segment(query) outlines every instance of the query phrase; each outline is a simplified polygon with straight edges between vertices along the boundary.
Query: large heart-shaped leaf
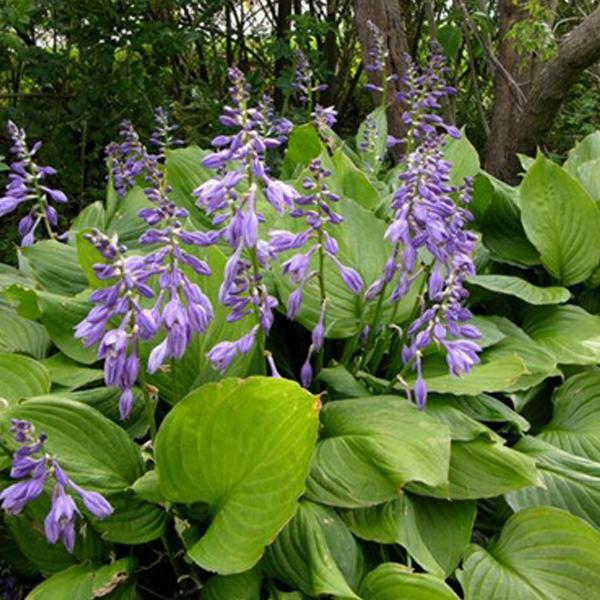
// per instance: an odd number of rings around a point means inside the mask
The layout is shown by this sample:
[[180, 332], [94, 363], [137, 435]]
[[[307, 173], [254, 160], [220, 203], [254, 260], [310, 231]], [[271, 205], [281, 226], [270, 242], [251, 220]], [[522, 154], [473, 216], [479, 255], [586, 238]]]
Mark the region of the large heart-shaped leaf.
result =
[[50, 377], [47, 369], [39, 362], [29, 357], [11, 353], [1, 352], [0, 357], [0, 409], [4, 403], [13, 403], [21, 399], [47, 393], [50, 389]]
[[584, 187], [565, 170], [540, 154], [525, 176], [520, 187], [520, 197], [521, 219], [528, 238], [540, 253], [542, 261], [549, 273], [566, 285], [573, 285], [586, 279], [600, 263], [600, 246], [597, 242], [600, 237], [600, 212], [597, 206]]
[[368, 508], [344, 511], [341, 515], [354, 533], [363, 539], [384, 544], [399, 544], [405, 547], [411, 555], [424, 569], [433, 574], [442, 577], [448, 576], [457, 566], [464, 550], [469, 543], [476, 512], [474, 502], [452, 501], [439, 500], [406, 493], [396, 499], [384, 504]]
[[552, 506], [564, 509], [600, 528], [600, 463], [567, 453], [541, 440], [531, 437], [525, 437], [517, 444], [516, 448], [535, 459], [541, 475], [543, 486], [529, 487], [510, 493], [505, 497], [508, 503], [515, 512], [531, 506]]
[[592, 597], [600, 587], [600, 533], [582, 520], [564, 511], [548, 507], [523, 509], [507, 521], [498, 539], [486, 549], [478, 545], [471, 546], [467, 552], [459, 578], [467, 600], [480, 600], [486, 598], [497, 600], [565, 600]]
[[349, 530], [334, 510], [304, 500], [299, 505], [295, 516], [268, 549], [262, 564], [268, 574], [303, 591], [310, 596], [331, 595], [341, 599], [358, 599], [353, 589], [356, 589], [363, 575], [364, 563], [361, 549]]
[[568, 379], [556, 392], [553, 399], [554, 409], [551, 421], [543, 427], [538, 437], [565, 451], [600, 463], [600, 371], [593, 369], [576, 375]]
[[258, 561], [266, 546], [295, 512], [297, 500], [302, 493], [314, 446], [317, 427], [318, 399], [292, 381], [263, 377], [253, 377], [246, 380], [227, 379], [217, 383], [204, 385], [191, 393], [172, 410], [162, 424], [156, 442], [156, 461], [161, 490], [166, 498], [176, 502], [206, 502], [210, 506], [212, 521], [205, 534], [189, 550], [190, 557], [204, 568], [224, 574], [241, 572], [250, 568]]
[[446, 486], [450, 453], [450, 436], [448, 428], [415, 407], [412, 403], [395, 396], [380, 396], [331, 402], [323, 409], [321, 418], [322, 430], [307, 486], [307, 495], [314, 500], [330, 505], [351, 508], [369, 506], [393, 499], [408, 482], [417, 481], [436, 486]]
[[512, 296], [520, 299], [530, 304], [539, 305], [560, 304], [566, 302], [570, 299], [571, 295], [568, 289], [559, 286], [543, 287], [537, 286], [519, 277], [497, 274], [492, 275], [477, 275], [470, 278], [468, 283], [497, 293]]
[[49, 452], [57, 456], [61, 465], [68, 474], [78, 485], [104, 493], [119, 492], [129, 487], [143, 473], [143, 465], [139, 449], [129, 438], [124, 430], [97, 411], [83, 404], [69, 400], [45, 397], [41, 399], [32, 399], [20, 405], [12, 407], [1, 416], [6, 426], [11, 418], [24, 419], [33, 422], [38, 432], [45, 432], [48, 436], [47, 447]]
[[600, 316], [592, 315], [581, 308], [576, 306], [563, 306], [543, 307], [532, 309], [527, 312], [524, 324], [524, 329], [528, 335], [544, 349], [551, 353], [559, 364], [589, 365], [600, 363]]
[[365, 578], [361, 585], [360, 592], [361, 597], [366, 600], [458, 600], [458, 597], [443, 580], [428, 574], [412, 573], [406, 566], [393, 563], [385, 563], [380, 565]]
[[74, 389], [99, 381], [103, 379], [103, 371], [85, 366], [73, 360], [61, 353], [57, 353], [43, 361], [44, 366], [48, 369], [52, 383], [61, 386], [65, 388]]

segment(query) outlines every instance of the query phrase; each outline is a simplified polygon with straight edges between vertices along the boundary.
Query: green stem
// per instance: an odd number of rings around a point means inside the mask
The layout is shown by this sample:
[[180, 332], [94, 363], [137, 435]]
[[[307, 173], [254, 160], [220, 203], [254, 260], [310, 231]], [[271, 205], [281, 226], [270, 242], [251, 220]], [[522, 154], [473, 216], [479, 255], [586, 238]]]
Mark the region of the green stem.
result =
[[147, 419], [149, 424], [151, 439], [154, 444], [157, 432], [155, 420], [155, 405], [148, 390], [148, 385], [147, 385], [145, 369], [143, 363], [140, 367], [139, 380], [142, 390], [145, 406]]
[[359, 368], [363, 368], [366, 363], [373, 343], [375, 339], [376, 333], [383, 311], [383, 305], [388, 283], [386, 282], [383, 286], [376, 305], [375, 312], [371, 325], [364, 350], [359, 367]]

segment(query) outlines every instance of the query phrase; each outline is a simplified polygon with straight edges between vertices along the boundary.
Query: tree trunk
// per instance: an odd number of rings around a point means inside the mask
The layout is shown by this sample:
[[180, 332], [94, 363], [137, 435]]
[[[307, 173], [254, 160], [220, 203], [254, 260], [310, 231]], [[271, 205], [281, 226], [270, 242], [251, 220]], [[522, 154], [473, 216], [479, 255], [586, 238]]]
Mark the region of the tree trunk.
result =
[[[533, 153], [551, 128], [562, 104], [572, 86], [577, 82], [584, 71], [600, 59], [600, 6], [565, 37], [558, 47], [556, 55], [545, 63], [537, 64], [532, 60], [528, 66], [528, 77], [520, 80], [526, 100], [515, 111], [516, 102], [505, 77], [496, 72], [496, 95], [488, 151], [485, 166], [490, 173], [511, 183], [518, 182], [519, 164], [516, 153]], [[499, 59], [513, 77], [520, 74], [518, 58], [502, 33]], [[501, 0], [502, 11], [511, 11], [512, 0]], [[510, 13], [504, 12], [504, 18], [510, 20]], [[504, 32], [506, 25], [502, 23]]]
[[[276, 38], [280, 47], [287, 43], [288, 34], [289, 34], [290, 19], [292, 11], [292, 0], [278, 0], [278, 7], [276, 33]], [[280, 53], [275, 61], [274, 72], [274, 79], [276, 83], [288, 64], [288, 57], [284, 56]], [[280, 109], [283, 102], [283, 93], [281, 88], [276, 85], [274, 97], [275, 105]]]
[[[401, 79], [404, 72], [404, 56], [408, 51], [408, 45], [401, 7], [401, 0], [355, 0], [355, 16], [357, 28], [362, 48], [363, 61], [366, 65], [368, 58], [368, 50], [372, 42], [367, 24], [370, 20], [383, 32], [389, 52], [389, 72], [398, 74]], [[392, 102], [388, 110], [389, 133], [397, 137], [402, 137], [404, 126], [402, 119], [402, 107], [396, 102]]]
[[[520, 56], [512, 41], [506, 37], [508, 33], [516, 23], [527, 18], [527, 13], [518, 2], [511, 0], [500, 0], [498, 9], [499, 13], [499, 45], [498, 60], [505, 68], [506, 74], [496, 69], [494, 85], [495, 90], [491, 124], [491, 132], [488, 138], [485, 167], [492, 174], [500, 176], [505, 169], [505, 162], [508, 154], [515, 146], [515, 135], [519, 115], [523, 108], [523, 98], [516, 93], [515, 84], [522, 90], [527, 84], [527, 79], [530, 75], [530, 59]], [[508, 76], [512, 77], [513, 83], [509, 81]]]

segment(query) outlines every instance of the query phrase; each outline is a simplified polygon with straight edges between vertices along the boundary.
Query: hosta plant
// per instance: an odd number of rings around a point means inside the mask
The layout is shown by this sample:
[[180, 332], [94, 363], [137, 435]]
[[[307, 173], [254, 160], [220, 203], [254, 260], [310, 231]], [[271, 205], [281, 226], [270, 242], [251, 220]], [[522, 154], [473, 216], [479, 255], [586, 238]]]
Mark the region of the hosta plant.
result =
[[[468, 139], [440, 116], [448, 94], [441, 54], [434, 46], [428, 66], [408, 65], [403, 81], [388, 73], [386, 53], [375, 28], [368, 67], [382, 82], [369, 86], [380, 104], [360, 126], [353, 141], [334, 134], [336, 111], [317, 102], [321, 89], [305, 57], [299, 55], [295, 89], [308, 121], [295, 124], [276, 114], [269, 98], [250, 88], [240, 69], [230, 69], [231, 93], [220, 120], [223, 129], [208, 149], [183, 146], [166, 110], [156, 111], [156, 128], [146, 143], [128, 121], [107, 151], [107, 200], [89, 205], [68, 225], [59, 212], [67, 197], [45, 180], [60, 175], [39, 162], [40, 144], [10, 123], [12, 161], [0, 214], [18, 213], [23, 243], [16, 251], [18, 267], [0, 265], [0, 477], [2, 578], [9, 595], [30, 588], [29, 599], [200, 598], [205, 600], [422, 599], [566, 600], [597, 595], [600, 585], [600, 354], [600, 132], [580, 142], [562, 166], [541, 155], [523, 158], [523, 183], [514, 188], [485, 174]], [[401, 139], [387, 136], [386, 107], [396, 101], [402, 107], [406, 132]], [[391, 145], [404, 157], [395, 164], [386, 152]]]

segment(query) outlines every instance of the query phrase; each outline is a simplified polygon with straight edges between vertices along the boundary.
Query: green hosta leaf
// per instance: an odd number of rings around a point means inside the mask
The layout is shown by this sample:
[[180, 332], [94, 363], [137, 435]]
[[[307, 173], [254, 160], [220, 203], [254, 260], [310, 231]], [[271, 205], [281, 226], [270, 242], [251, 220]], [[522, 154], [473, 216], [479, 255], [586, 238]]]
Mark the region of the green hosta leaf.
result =
[[518, 277], [503, 275], [477, 275], [468, 279], [468, 283], [497, 293], [516, 297], [530, 304], [537, 305], [560, 304], [566, 302], [570, 299], [571, 295], [568, 289], [561, 287], [540, 287], [532, 284], [525, 280]]
[[450, 174], [450, 181], [452, 185], [459, 186], [463, 184], [466, 177], [474, 177], [480, 172], [480, 163], [477, 151], [467, 138], [463, 130], [460, 140], [448, 136], [446, 145], [444, 151], [444, 158], [450, 162], [452, 166]]
[[477, 545], [471, 546], [465, 557], [459, 578], [467, 600], [479, 600], [487, 597], [496, 600], [566, 600], [593, 595], [600, 587], [600, 533], [579, 518], [554, 508], [541, 507], [522, 510], [507, 521], [499, 537], [487, 550]]
[[9, 418], [25, 419], [32, 422], [38, 431], [44, 431], [48, 436], [47, 447], [49, 452], [57, 456], [61, 465], [72, 479], [80, 486], [96, 490], [102, 493], [119, 492], [129, 487], [143, 473], [143, 465], [139, 449], [131, 441], [123, 429], [107, 419], [97, 411], [83, 404], [69, 400], [44, 398], [30, 400], [18, 406], [13, 406], [2, 415], [0, 423], [8, 430]]
[[333, 366], [322, 369], [318, 374], [317, 379], [325, 384], [330, 392], [334, 392], [337, 398], [357, 398], [369, 396], [369, 389], [359, 381], [342, 365]]
[[483, 236], [483, 242], [490, 252], [493, 259], [500, 262], [527, 267], [540, 264], [540, 256], [536, 249], [526, 237], [520, 218], [518, 190], [488, 175], [487, 179], [491, 186], [478, 186], [484, 197], [474, 197], [474, 205], [486, 205], [485, 213], [482, 218], [481, 229]]
[[508, 503], [515, 512], [531, 506], [552, 506], [563, 509], [586, 520], [597, 528], [600, 528], [600, 463], [596, 462], [564, 452], [547, 443], [532, 437], [525, 437], [517, 444], [516, 448], [535, 459], [542, 478], [543, 487], [529, 487], [510, 493], [505, 497]]
[[14, 285], [21, 286], [27, 286], [34, 285], [33, 279], [23, 272], [18, 270], [12, 266], [0, 263], [0, 293]]
[[393, 499], [407, 482], [418, 481], [435, 486], [446, 486], [449, 460], [450, 438], [448, 429], [407, 401], [395, 396], [380, 396], [331, 402], [326, 405], [322, 412], [321, 422], [322, 426], [321, 436], [313, 462], [307, 490], [308, 497], [325, 504], [351, 508], [373, 505]]
[[420, 574], [412, 573], [406, 566], [393, 563], [385, 563], [380, 565], [365, 578], [361, 585], [360, 593], [362, 600], [458, 600], [458, 597], [443, 580], [428, 574]]
[[[356, 136], [356, 146], [358, 149], [358, 153], [363, 159], [368, 171], [372, 171], [377, 173], [387, 152], [387, 142], [388, 132], [386, 108], [382, 106], [378, 106], [360, 125]], [[365, 136], [369, 136], [372, 141], [372, 147], [364, 149], [360, 147], [365, 140]], [[371, 132], [367, 128], [367, 119], [371, 119], [375, 126], [375, 130]]]
[[498, 328], [492, 317], [486, 316], [474, 315], [470, 322], [472, 325], [476, 326], [482, 336], [477, 339], [477, 343], [482, 349], [485, 348], [490, 347], [496, 344], [507, 336]]
[[12, 404], [24, 398], [47, 393], [50, 389], [50, 377], [46, 368], [40, 363], [29, 357], [16, 354], [1, 352], [0, 357], [0, 409], [4, 403]]
[[95, 369], [84, 366], [74, 361], [62, 353], [57, 353], [42, 362], [48, 370], [52, 383], [70, 389], [75, 389], [99, 381], [103, 379], [103, 371], [100, 369]]
[[246, 380], [227, 379], [215, 384], [204, 385], [191, 393], [171, 411], [162, 423], [156, 443], [156, 461], [161, 490], [167, 499], [177, 502], [205, 502], [210, 505], [212, 521], [204, 536], [188, 550], [190, 557], [204, 568], [224, 574], [238, 573], [250, 568], [258, 561], [266, 546], [294, 513], [297, 500], [303, 491], [316, 436], [318, 404], [316, 398], [291, 381], [261, 377], [253, 377]]
[[526, 372], [514, 382], [504, 388], [505, 392], [527, 389], [539, 383], [548, 377], [560, 375], [555, 358], [552, 353], [542, 347], [534, 341], [522, 330], [509, 320], [501, 317], [492, 316], [491, 319], [503, 333], [505, 337], [488, 352], [488, 356], [500, 357], [517, 355], [522, 360], [526, 367]]
[[213, 176], [212, 172], [201, 165], [202, 161], [208, 152], [195, 146], [167, 151], [166, 170], [167, 180], [172, 189], [171, 196], [175, 203], [189, 211], [191, 219], [195, 225], [207, 227], [211, 222], [195, 206], [196, 197], [192, 196], [192, 192], [205, 181]]
[[471, 441], [453, 441], [450, 461], [449, 486], [435, 488], [418, 484], [409, 484], [409, 490], [423, 495], [460, 500], [471, 500], [483, 498], [491, 498], [521, 488], [538, 484], [539, 476], [533, 459], [524, 454], [505, 446], [501, 442], [488, 439], [482, 437]]
[[274, 543], [268, 547], [262, 564], [269, 575], [298, 588], [310, 596], [331, 595], [341, 599], [359, 599], [354, 592], [363, 574], [364, 561], [360, 547], [346, 526], [334, 510], [311, 502], [301, 501], [293, 519], [278, 536]]
[[440, 577], [448, 577], [457, 566], [464, 550], [469, 544], [476, 512], [475, 503], [458, 501], [453, 502], [423, 497], [405, 493], [398, 498], [387, 503], [373, 507], [342, 512], [342, 516], [353, 532], [359, 537], [366, 540], [384, 544], [399, 544], [406, 548], [413, 558], [427, 571]]
[[565, 451], [600, 463], [600, 371], [594, 369], [576, 375], [568, 379], [557, 391], [553, 399], [554, 408], [552, 419], [540, 432], [539, 438]]
[[322, 156], [326, 166], [330, 165], [332, 173], [329, 184], [332, 191], [345, 198], [354, 201], [366, 209], [372, 210], [380, 203], [380, 195], [363, 171], [357, 167], [348, 155], [342, 149], [338, 149], [330, 158], [326, 155]]
[[102, 597], [110, 597], [111, 592], [122, 586], [133, 575], [137, 562], [134, 557], [119, 560], [109, 565], [102, 566], [98, 565], [76, 565], [58, 573], [40, 584], [28, 596], [29, 600], [82, 600], [91, 600]]
[[535, 163], [528, 171], [521, 185], [521, 216], [524, 228], [529, 239], [540, 253], [543, 264], [552, 275], [566, 285], [573, 285], [588, 278], [600, 261], [600, 246], [597, 242], [600, 237], [600, 211], [583, 186], [563, 169], [540, 154]]
[[526, 432], [530, 429], [530, 425], [527, 420], [498, 399], [484, 394], [476, 397], [452, 397], [452, 403], [466, 414], [479, 421], [493, 423], [501, 423], [505, 422], [511, 425], [520, 433]]
[[34, 358], [40, 359], [46, 356], [50, 344], [50, 340], [43, 326], [37, 322], [22, 318], [11, 308], [0, 306], [0, 351], [5, 352], [18, 352], [28, 354]]
[[159, 504], [163, 503], [165, 500], [160, 489], [157, 472], [153, 469], [148, 471], [132, 485], [132, 489], [137, 496], [142, 499], [152, 503]]
[[306, 168], [311, 160], [318, 157], [323, 150], [323, 145], [315, 128], [310, 124], [295, 126], [289, 137], [282, 168], [282, 178], [289, 179], [296, 177], [304, 168]]
[[597, 201], [600, 200], [600, 158], [585, 163], [580, 166], [574, 176], [579, 180], [589, 193], [593, 200]]
[[600, 158], [600, 130], [586, 136], [586, 137], [575, 145], [568, 153], [568, 157], [563, 166], [564, 169], [575, 177], [578, 168], [586, 163]]
[[71, 227], [72, 234], [76, 235], [84, 230], [96, 228], [101, 231], [105, 231], [106, 227], [106, 212], [101, 201], [97, 201], [85, 207], [73, 220]]
[[[371, 212], [354, 202], [342, 199], [335, 208], [344, 218], [343, 227], [331, 228], [330, 232], [337, 240], [340, 248], [339, 257], [342, 263], [357, 269], [367, 287], [380, 276], [391, 251], [388, 243], [383, 240], [386, 225]], [[359, 330], [361, 322], [367, 322], [373, 318], [377, 302], [370, 302], [365, 306], [364, 302], [346, 287], [334, 266], [327, 260], [325, 264], [326, 295], [330, 302], [327, 312], [326, 338], [343, 338], [352, 336]], [[304, 287], [303, 301], [298, 318], [299, 322], [310, 330], [315, 327], [320, 313], [321, 299], [318, 283], [314, 277]], [[400, 323], [411, 317], [422, 279], [418, 279], [409, 292], [398, 304], [396, 311], [396, 322]], [[286, 307], [290, 293], [293, 287], [279, 269], [274, 275], [280, 297]], [[298, 227], [297, 220], [289, 218], [281, 223], [277, 227], [293, 230]], [[386, 302], [383, 317], [387, 319], [391, 318], [392, 307]], [[313, 268], [317, 268], [316, 254], [313, 258]]]
[[[449, 374], [445, 359], [437, 356], [426, 358], [423, 362], [423, 369], [429, 392], [457, 394], [461, 395], [478, 395], [484, 392], [496, 392], [508, 389], [515, 385], [523, 375], [528, 373], [527, 366], [521, 357], [515, 353], [507, 354], [494, 352], [495, 346], [480, 355], [481, 362], [473, 367], [468, 375], [454, 376]], [[408, 377], [409, 383], [414, 382], [415, 376]], [[398, 384], [397, 389], [403, 389]]]
[[225, 576], [217, 575], [210, 577], [202, 589], [200, 595], [200, 600], [261, 600], [261, 589], [262, 577], [257, 568], [246, 572], [234, 575]]
[[110, 495], [109, 500], [114, 509], [114, 513], [103, 520], [93, 520], [93, 525], [96, 530], [101, 533], [103, 539], [113, 542], [132, 545], [145, 543], [160, 538], [165, 532], [167, 521], [167, 515], [163, 508], [139, 499], [131, 492]]
[[54, 344], [67, 356], [77, 362], [90, 365], [97, 361], [97, 349], [93, 347], [85, 347], [82, 341], [74, 337], [74, 329], [77, 324], [86, 317], [91, 307], [88, 303], [67, 297], [45, 292], [38, 292], [38, 305], [42, 313], [41, 320]]
[[52, 240], [39, 241], [33, 246], [25, 247], [20, 250], [27, 261], [37, 282], [47, 291], [68, 296], [72, 296], [84, 290], [87, 285], [87, 279], [79, 264], [75, 248]]
[[105, 233], [110, 236], [117, 234], [120, 242], [131, 248], [136, 247], [139, 236], [148, 228], [147, 224], [138, 214], [141, 209], [146, 208], [152, 205], [144, 193], [142, 188], [136, 185], [128, 191], [124, 197], [117, 200], [115, 207], [115, 211], [107, 222]]
[[577, 306], [568, 305], [559, 307], [540, 307], [527, 312], [523, 326], [525, 331], [540, 347], [553, 355], [559, 364], [590, 365], [600, 363], [600, 316], [592, 315]]

